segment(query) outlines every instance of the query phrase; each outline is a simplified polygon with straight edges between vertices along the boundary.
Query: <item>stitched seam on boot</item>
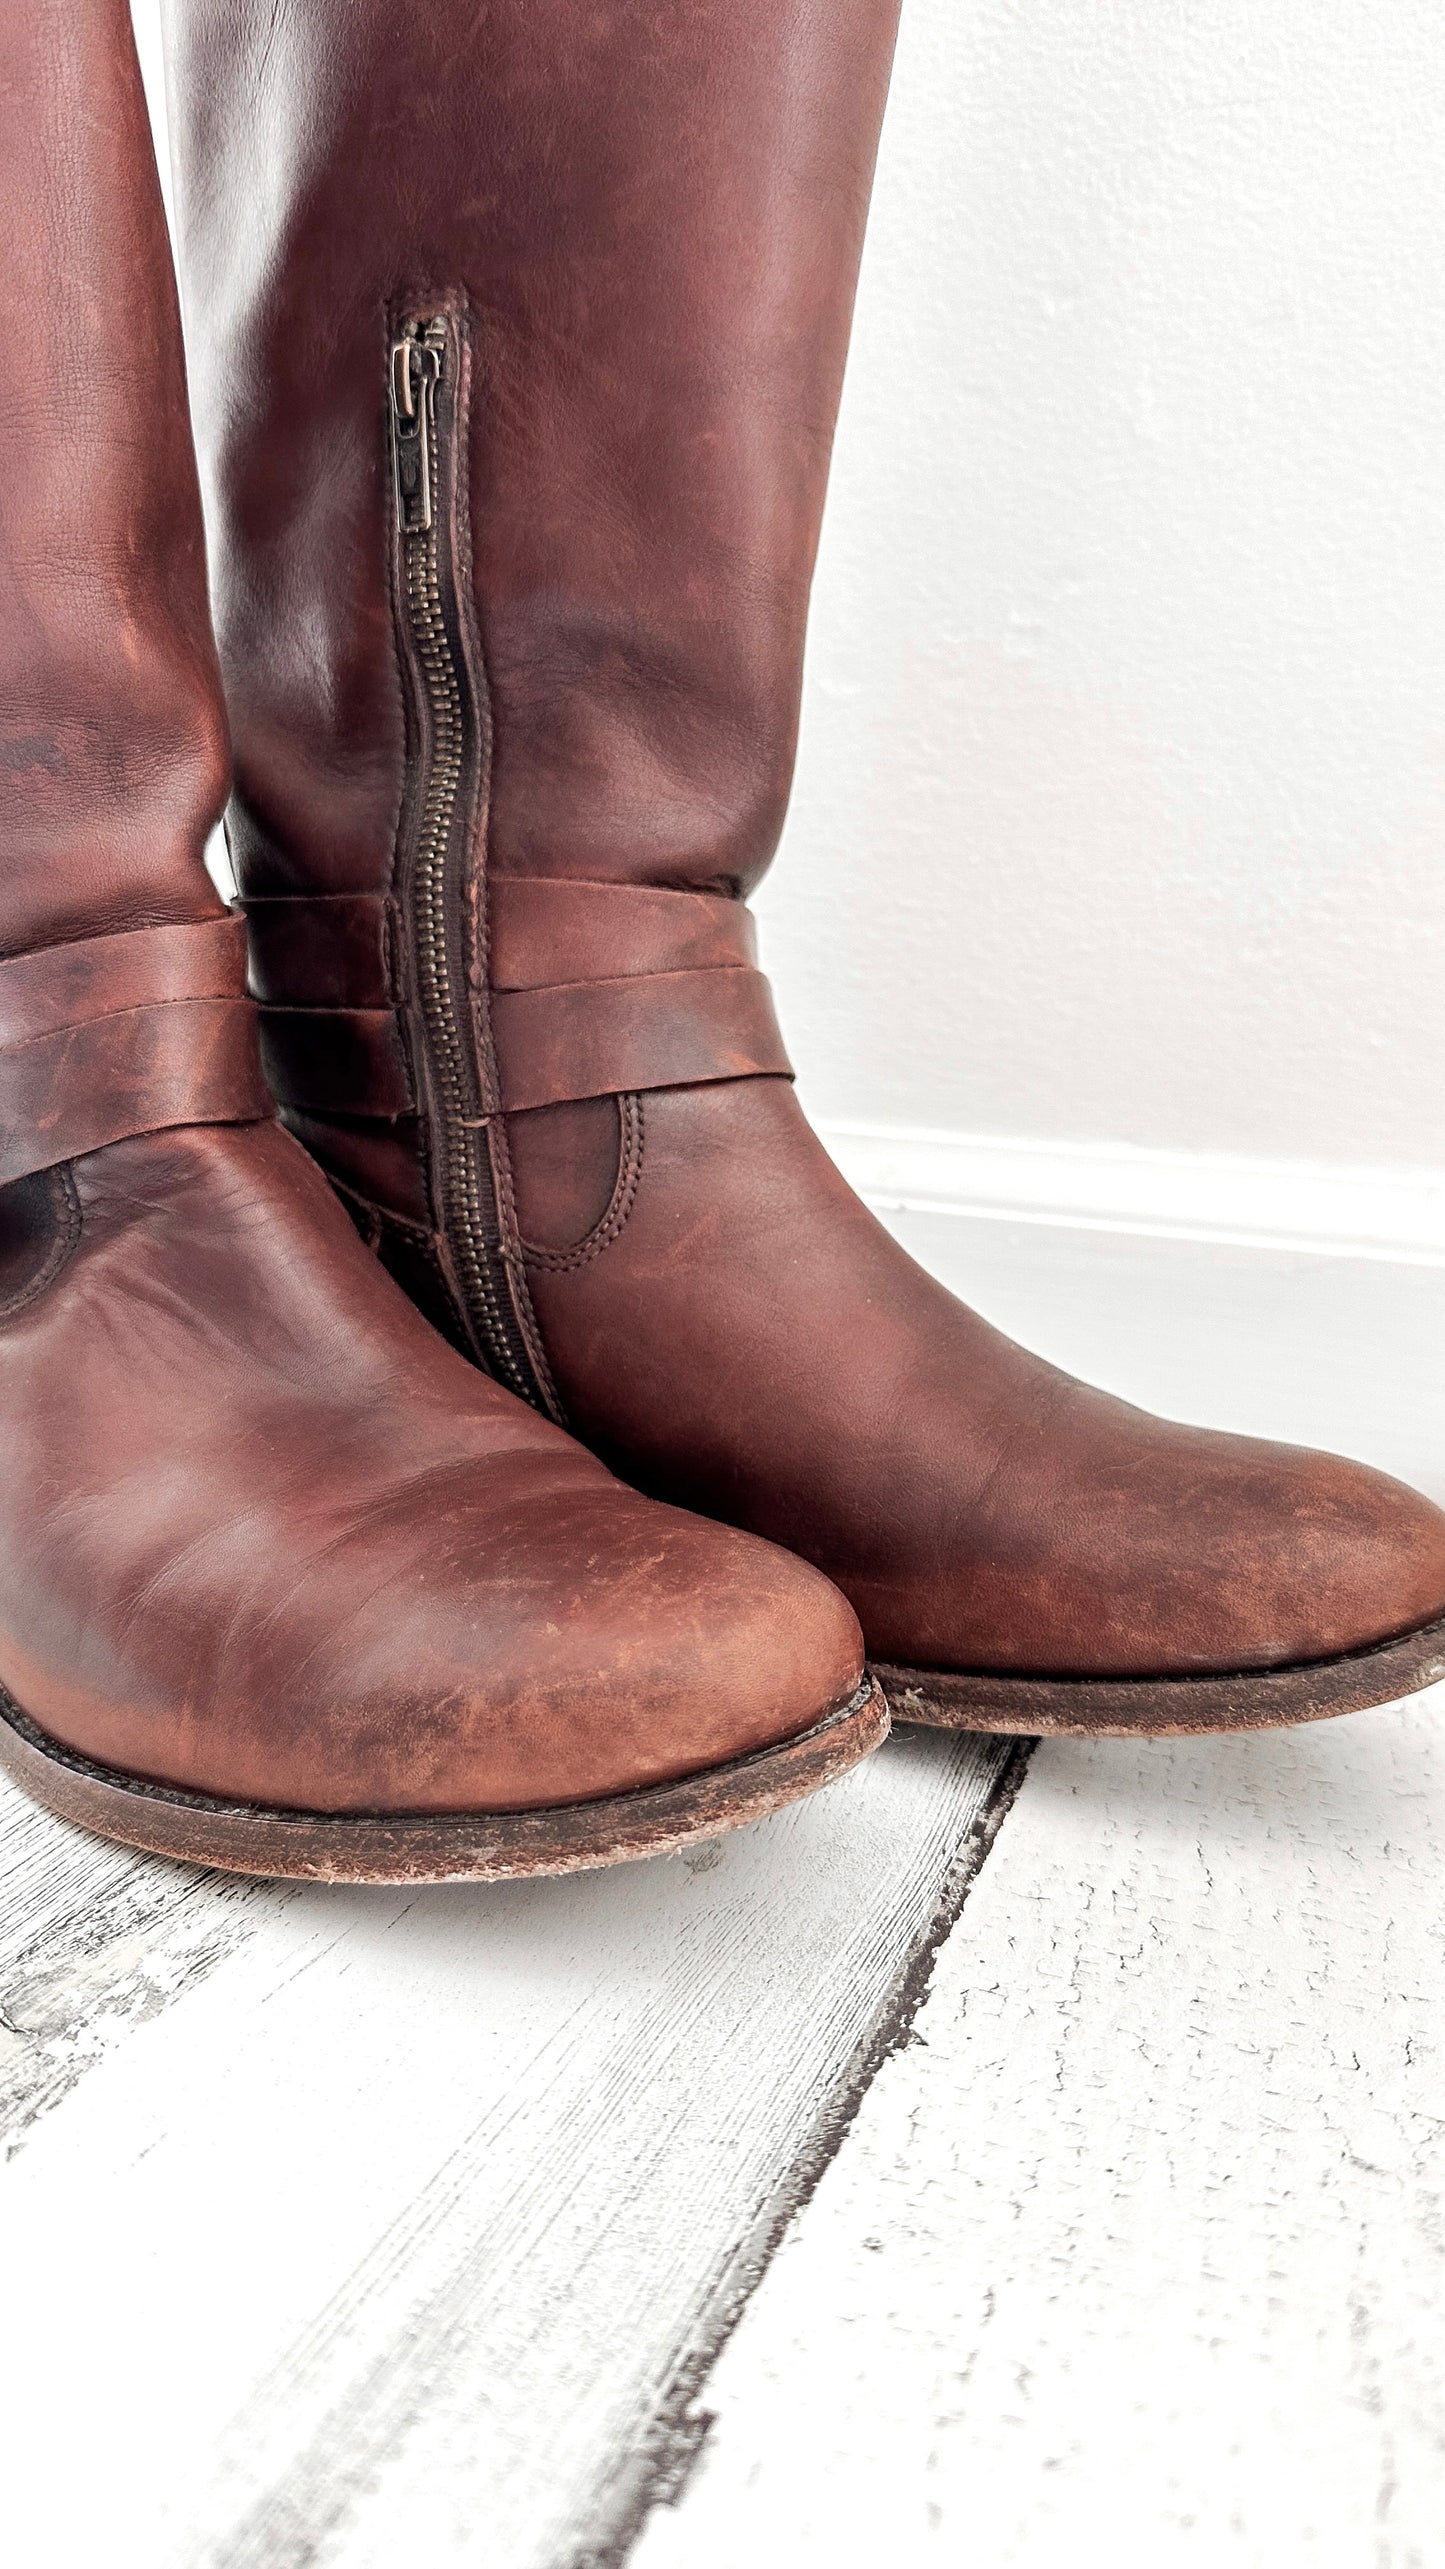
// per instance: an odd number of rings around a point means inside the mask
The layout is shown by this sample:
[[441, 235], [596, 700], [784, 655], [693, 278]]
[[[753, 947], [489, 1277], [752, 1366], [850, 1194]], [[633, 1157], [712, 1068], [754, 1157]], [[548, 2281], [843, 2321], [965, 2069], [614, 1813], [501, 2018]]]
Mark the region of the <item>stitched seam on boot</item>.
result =
[[645, 1138], [642, 1095], [630, 1092], [618, 1095], [620, 1138], [618, 1170], [609, 1205], [592, 1229], [570, 1250], [556, 1251], [522, 1242], [523, 1254], [529, 1266], [551, 1273], [571, 1273], [593, 1260], [621, 1234], [634, 1206], [641, 1181]]

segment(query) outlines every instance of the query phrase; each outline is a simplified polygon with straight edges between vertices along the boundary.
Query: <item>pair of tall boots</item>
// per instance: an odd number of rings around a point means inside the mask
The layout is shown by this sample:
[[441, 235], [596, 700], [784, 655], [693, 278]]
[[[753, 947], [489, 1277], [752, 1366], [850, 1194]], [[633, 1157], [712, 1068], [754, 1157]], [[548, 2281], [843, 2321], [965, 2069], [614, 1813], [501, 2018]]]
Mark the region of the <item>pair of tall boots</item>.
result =
[[[0, 495], [0, 1756], [51, 1807], [128, 1842], [268, 1873], [388, 1879], [567, 1868], [709, 1834], [827, 1781], [879, 1742], [888, 1715], [1017, 1733], [1201, 1729], [1289, 1721], [1388, 1700], [1445, 1672], [1445, 1518], [1405, 1488], [1350, 1463], [1166, 1425], [1071, 1381], [997, 1336], [917, 1269], [849, 1194], [800, 1116], [744, 902], [769, 860], [790, 785], [806, 607], [894, 23], [894, 3], [457, 0], [170, 0], [180, 220], [198, 429], [213, 501], [221, 662], [214, 648], [169, 252], [125, 0], [29, 0], [0, 24], [0, 175], [8, 469]], [[201, 852], [232, 785], [221, 670], [236, 758], [229, 826], [244, 918], [212, 892]]]

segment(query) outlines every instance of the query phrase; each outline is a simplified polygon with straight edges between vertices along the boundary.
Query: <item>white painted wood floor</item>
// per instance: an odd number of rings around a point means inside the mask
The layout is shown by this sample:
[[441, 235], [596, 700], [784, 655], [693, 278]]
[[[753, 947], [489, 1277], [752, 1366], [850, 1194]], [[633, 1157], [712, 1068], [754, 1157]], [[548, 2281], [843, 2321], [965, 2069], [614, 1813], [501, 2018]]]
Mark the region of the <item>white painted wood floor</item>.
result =
[[[1006, 1758], [993, 1744], [902, 1734], [869, 1769], [801, 1810], [686, 1858], [568, 1882], [417, 1896], [238, 1887], [98, 1849], [8, 1798], [0, 1807], [0, 2432], [6, 2453], [0, 2544], [25, 2569], [369, 2569], [475, 2563], [494, 2569], [725, 2569], [813, 2560], [1253, 2564], [1428, 2569], [1445, 2555], [1445, 2054], [1437, 2029], [1445, 1948], [1445, 1707], [1417, 1706], [1250, 1742], [1042, 1748], [939, 1957], [910, 2041], [917, 1989], [982, 1856]], [[1445, 1278], [1437, 1272], [938, 1220], [900, 1224], [912, 1245], [1011, 1329], [1120, 1388], [1187, 1414], [1339, 1443], [1445, 1492]]]
[[[976, 2562], [990, 2568], [1439, 2569], [1445, 2537], [1445, 1688], [1412, 1705], [1291, 1733], [1210, 1743], [1045, 1743], [940, 1960], [911, 2044], [884, 2063], [835, 2159], [772, 2265], [705, 2390], [714, 2421], [680, 2505], [652, 2515], [632, 2569], [736, 2569], [741, 2562]], [[1445, 1278], [1441, 1272], [934, 1221], [903, 1224], [912, 1245], [1005, 1325], [1115, 1387], [1200, 1419], [1337, 1443], [1445, 1493]]]

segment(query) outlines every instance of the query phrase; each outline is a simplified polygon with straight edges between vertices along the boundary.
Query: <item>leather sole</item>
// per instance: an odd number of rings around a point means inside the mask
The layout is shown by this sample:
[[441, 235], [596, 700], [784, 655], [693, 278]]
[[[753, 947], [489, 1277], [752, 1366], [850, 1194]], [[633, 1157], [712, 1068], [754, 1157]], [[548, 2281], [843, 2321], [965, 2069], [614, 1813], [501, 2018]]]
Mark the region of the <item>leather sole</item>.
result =
[[869, 1666], [886, 1695], [893, 1720], [937, 1727], [1032, 1737], [1174, 1735], [1276, 1728], [1329, 1718], [1390, 1703], [1445, 1679], [1445, 1623], [1445, 1617], [1410, 1633], [1330, 1660], [1279, 1668], [1193, 1677], [1085, 1678], [932, 1671], [874, 1661]]
[[0, 1768], [51, 1813], [87, 1831], [138, 1849], [202, 1866], [270, 1878], [377, 1884], [486, 1880], [568, 1873], [666, 1853], [753, 1821], [837, 1779], [882, 1743], [890, 1727], [884, 1697], [867, 1677], [853, 1698], [795, 1737], [690, 1778], [604, 1799], [512, 1813], [428, 1815], [334, 1814], [268, 1809], [144, 1781], [95, 1763], [48, 1736], [0, 1688]]

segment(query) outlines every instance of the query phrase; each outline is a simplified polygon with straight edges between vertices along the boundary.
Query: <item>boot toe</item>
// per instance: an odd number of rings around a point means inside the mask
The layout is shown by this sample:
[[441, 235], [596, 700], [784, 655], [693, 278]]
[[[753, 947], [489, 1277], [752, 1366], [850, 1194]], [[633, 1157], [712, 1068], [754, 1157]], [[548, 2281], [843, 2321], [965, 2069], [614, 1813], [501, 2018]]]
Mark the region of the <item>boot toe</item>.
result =
[[[499, 1810], [622, 1793], [716, 1769], [803, 1733], [854, 1696], [863, 1679], [863, 1640], [853, 1610], [825, 1577], [771, 1544], [604, 1485], [602, 1497], [582, 1503], [565, 1548], [590, 1565], [584, 1582], [564, 1570], [542, 1615], [543, 1645], [530, 1615], [521, 1625], [507, 1666], [494, 1669], [467, 1722], [462, 1767], [446, 1756], [457, 1778]], [[536, 1531], [551, 1558], [558, 1558], [556, 1517], [549, 1509]]]
[[[287, 1751], [293, 1741], [310, 1808], [421, 1813], [521, 1811], [615, 1796], [712, 1770], [803, 1733], [854, 1696], [862, 1680], [862, 1638], [852, 1609], [823, 1575], [766, 1542], [639, 1497], [581, 1458], [518, 1475], [504, 1508], [462, 1485], [370, 1519], [365, 1540], [373, 1576], [344, 1556], [329, 1559], [321, 1592], [305, 1601], [308, 1628], [322, 1639], [308, 1651], [306, 1700], [293, 1704], [283, 1743], [274, 1727], [219, 1789], [276, 1803]], [[234, 1725], [217, 1732], [234, 1749]]]
[[980, 1663], [1083, 1676], [1191, 1676], [1262, 1671], [1331, 1660], [1407, 1634], [1445, 1615], [1445, 1513], [1386, 1474], [1336, 1456], [1149, 1421], [1147, 1433], [1078, 1477], [1069, 1498], [1041, 1527], [1037, 1575], [1005, 1611], [994, 1591], [994, 1629], [1007, 1631], [1006, 1659], [983, 1657]]
[[1296, 1664], [1346, 1655], [1425, 1627], [1445, 1615], [1445, 1514], [1429, 1500], [1386, 1474], [1333, 1455], [1259, 1446], [1241, 1481], [1248, 1500], [1235, 1527], [1226, 1521], [1218, 1533], [1220, 1629], [1208, 1654], [1216, 1661], [1227, 1646], [1241, 1669]]
[[907, 1667], [1085, 1679], [1216, 1676], [1302, 1666], [1347, 1656], [1430, 1626], [1445, 1614], [1445, 1512], [1390, 1476], [1346, 1458], [1161, 1421], [1082, 1386], [1065, 1384], [1052, 1403], [1043, 1432], [1032, 1418], [1006, 1439], [982, 1501], [972, 1479], [950, 1507], [941, 1482], [930, 1550], [910, 1558], [907, 1578], [848, 1583], [878, 1658]]

